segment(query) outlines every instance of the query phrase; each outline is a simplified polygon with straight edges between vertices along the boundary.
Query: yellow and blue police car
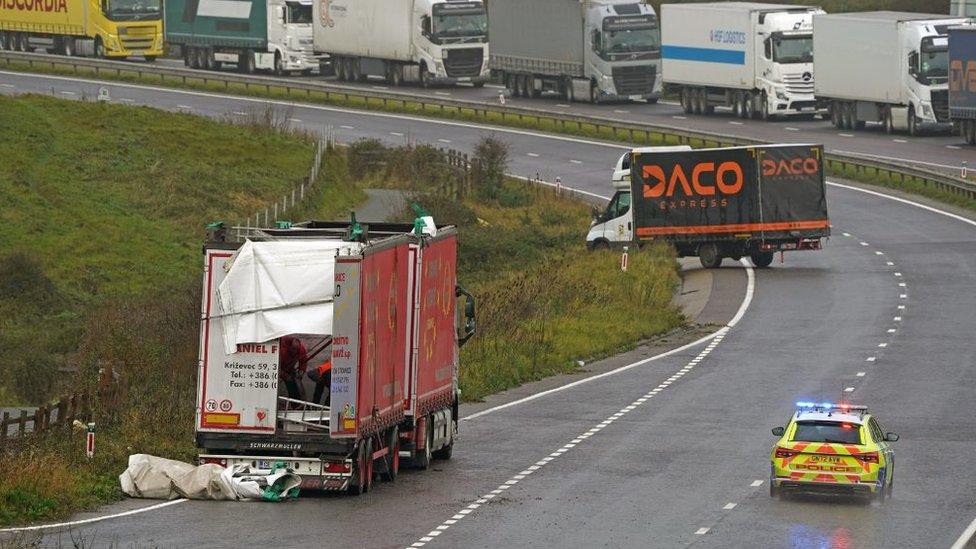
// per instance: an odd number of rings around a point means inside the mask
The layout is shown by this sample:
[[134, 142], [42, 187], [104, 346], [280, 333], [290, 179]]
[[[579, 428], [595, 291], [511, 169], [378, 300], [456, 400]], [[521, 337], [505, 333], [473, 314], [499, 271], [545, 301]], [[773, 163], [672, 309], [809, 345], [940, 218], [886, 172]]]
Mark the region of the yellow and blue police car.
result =
[[771, 431], [779, 438], [771, 453], [770, 495], [775, 497], [788, 491], [822, 493], [836, 493], [872, 497], [882, 502], [892, 494], [894, 471], [894, 455], [891, 443], [898, 440], [897, 434], [884, 431], [865, 406], [832, 403], [798, 402], [795, 413], [786, 427], [776, 427]]

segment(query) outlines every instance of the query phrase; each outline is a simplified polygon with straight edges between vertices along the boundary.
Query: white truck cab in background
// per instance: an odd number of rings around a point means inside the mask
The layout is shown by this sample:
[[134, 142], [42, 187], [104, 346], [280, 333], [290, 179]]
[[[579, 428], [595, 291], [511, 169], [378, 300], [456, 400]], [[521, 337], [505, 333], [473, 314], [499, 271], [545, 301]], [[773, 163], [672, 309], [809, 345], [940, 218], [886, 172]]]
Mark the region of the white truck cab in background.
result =
[[836, 14], [819, 14], [814, 17], [815, 88], [817, 99], [829, 104], [832, 122], [839, 129], [862, 129], [867, 122], [878, 122], [889, 133], [903, 129], [913, 136], [923, 128], [947, 130], [951, 128], [948, 105], [948, 28], [972, 20], [944, 15], [879, 11]]
[[716, 106], [730, 107], [738, 117], [767, 119], [782, 115], [813, 114], [819, 111], [814, 95], [812, 24], [814, 15], [825, 13], [819, 7], [745, 2], [662, 4], [662, 55], [665, 84], [679, 89], [683, 108], [686, 113], [710, 114]]
[[488, 80], [488, 21], [485, 6], [480, 0], [315, 0], [314, 21], [314, 47], [316, 54], [328, 54], [333, 70], [341, 81], [363, 81], [369, 76], [383, 77], [395, 87], [407, 82], [420, 82], [423, 86], [468, 82], [480, 87]]
[[586, 238], [586, 244], [589, 249], [606, 249], [628, 245], [634, 242], [633, 227], [633, 215], [630, 209], [631, 201], [631, 192], [630, 161], [633, 153], [650, 152], [690, 151], [691, 147], [686, 145], [675, 146], [639, 147], [625, 153], [619, 158], [613, 169], [612, 182], [615, 192], [606, 208], [601, 212], [594, 210], [594, 219]]

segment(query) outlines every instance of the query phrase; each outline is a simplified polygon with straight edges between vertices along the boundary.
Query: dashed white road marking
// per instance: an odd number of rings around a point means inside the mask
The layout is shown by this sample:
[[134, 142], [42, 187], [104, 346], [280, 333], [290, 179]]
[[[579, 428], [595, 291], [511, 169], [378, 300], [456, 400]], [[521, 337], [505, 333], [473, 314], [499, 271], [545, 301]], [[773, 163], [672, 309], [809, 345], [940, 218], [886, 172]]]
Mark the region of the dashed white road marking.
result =
[[703, 527], [698, 529], [695, 533], [695, 535], [702, 535], [707, 534], [710, 529], [706, 527]]
[[907, 294], [900, 294], [899, 297], [901, 299], [907, 299]]
[[74, 96], [78, 94], [77, 93], [72, 91], [60, 91], [59, 93], [63, 94], [64, 95]]
[[887, 333], [891, 334], [892, 333], [896, 333], [897, 331], [896, 329], [892, 328], [891, 328], [887, 330]]
[[728, 124], [733, 125], [738, 125], [740, 126], [744, 124], [743, 122], [739, 121], [728, 121]]
[[134, 99], [126, 98], [119, 98], [118, 101], [121, 102], [130, 103], [134, 103], [135, 101]]
[[612, 112], [619, 114], [627, 114], [631, 111], [626, 110], [616, 109]]
[[[540, 460], [532, 467], [527, 468], [514, 475], [493, 490], [477, 499], [489, 500], [502, 491], [507, 490], [516, 485], [577, 446], [594, 433], [608, 426], [648, 401], [673, 382], [665, 381], [611, 415], [607, 418], [548, 454], [550, 461]], [[675, 380], [696, 366], [718, 346], [736, 324], [740, 321], [745, 310], [741, 308], [727, 325], [718, 330], [707, 345], [691, 360], [671, 378]], [[444, 521], [425, 535], [431, 537], [448, 530], [460, 520], [479, 508], [481, 504], [476, 501], [457, 512], [448, 521]], [[748, 281], [745, 301], [751, 301], [755, 283], [755, 273], [746, 261], [741, 260], [746, 269]]]
[[866, 373], [866, 372], [861, 371], [863, 372], [858, 372], [856, 373], [856, 377], [865, 377]]
[[836, 135], [843, 137], [850, 138], [854, 138], [855, 136], [854, 134], [844, 133], [839, 133]]
[[176, 106], [179, 109], [189, 110], [193, 110], [193, 108], [192, 106], [184, 105], [181, 104]]
[[894, 272], [894, 276], [897, 277], [901, 277], [902, 275], [902, 273], [898, 272]]
[[875, 254], [879, 256], [883, 256], [884, 254], [884, 252], [875, 250]]
[[723, 506], [724, 511], [725, 510], [730, 510], [734, 509], [737, 505], [737, 504], [733, 502], [730, 502]]
[[954, 145], [946, 145], [946, 148], [949, 149], [956, 150], [960, 150], [961, 148], [961, 147]]
[[573, 159], [572, 159], [568, 162], [575, 164], [582, 164], [582, 161]]
[[869, 243], [862, 241], [860, 243], [861, 246], [869, 246]]
[[389, 134], [395, 136], [399, 137], [403, 137], [404, 135], [403, 133], [399, 132], [389, 132]]
[[347, 125], [340, 125], [340, 128], [343, 129], [350, 130], [354, 130], [355, 128], [355, 127]]
[[12, 89], [15, 88], [15, 85], [5, 83], [1, 83], [3, 84], [0, 84], [0, 87]]
[[438, 141], [442, 143], [451, 143], [452, 141], [448, 139], [439, 138]]
[[376, 85], [372, 85], [371, 88], [379, 90], [387, 90], [390, 89], [386, 86]]
[[871, 356], [866, 358], [866, 362], [874, 362], [876, 361], [876, 357], [875, 356]]
[[447, 96], [451, 96], [451, 92], [435, 91], [434, 94], [436, 95]]
[[845, 232], [841, 234], [844, 234], [842, 235], [846, 237], [850, 237], [853, 236], [849, 233]]
[[888, 345], [888, 343], [879, 343], [878, 346], [880, 348], [886, 348]]
[[886, 261], [886, 265], [889, 266], [894, 266], [894, 263], [890, 261]]
[[759, 479], [755, 480], [749, 485], [752, 487], [756, 487], [760, 486], [765, 482], [762, 480], [757, 480]]
[[852, 392], [855, 390], [854, 387], [846, 387], [844, 390], [844, 392]]
[[907, 307], [904, 305], [899, 305], [896, 307], [900, 310], [903, 310]]
[[900, 316], [895, 316], [894, 318], [893, 316], [893, 321], [898, 322], [902, 321], [902, 317]]
[[674, 119], [681, 120], [685, 120], [688, 118], [684, 116], [674, 115], [671, 117]]
[[302, 120], [297, 118], [289, 118], [288, 121], [294, 123], [302, 123]]
[[800, 128], [790, 127], [785, 127], [784, 129], [788, 131], [801, 131]]
[[566, 104], [557, 104], [554, 106], [561, 108], [570, 108], [570, 105]]
[[527, 156], [533, 157], [537, 157], [541, 156], [537, 153], [535, 153], [530, 152], [526, 154], [528, 155]]
[[892, 139], [893, 142], [898, 143], [907, 143], [908, 141], [904, 139], [899, 139], [895, 138], [897, 139]]

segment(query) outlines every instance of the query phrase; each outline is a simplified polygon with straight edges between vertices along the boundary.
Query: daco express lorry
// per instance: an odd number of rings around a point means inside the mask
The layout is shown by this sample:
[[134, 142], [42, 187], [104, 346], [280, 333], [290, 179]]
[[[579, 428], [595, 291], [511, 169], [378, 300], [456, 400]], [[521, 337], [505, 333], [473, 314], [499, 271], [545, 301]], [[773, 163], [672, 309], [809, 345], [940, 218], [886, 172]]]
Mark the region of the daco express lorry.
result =
[[0, 0], [0, 50], [31, 51], [42, 49], [66, 55], [90, 55], [109, 58], [143, 57], [150, 62], [163, 53], [163, 42], [160, 0]]
[[614, 181], [617, 191], [604, 211], [596, 215], [587, 237], [587, 244], [590, 249], [618, 246], [636, 246], [653, 240], [672, 243], [679, 257], [697, 256], [705, 268], [718, 267], [724, 258], [738, 259], [748, 256], [757, 267], [769, 267], [776, 251], [819, 250], [830, 232], [823, 167], [823, 150], [821, 145], [768, 145], [694, 150], [670, 147], [636, 149], [616, 167]]
[[[205, 246], [196, 429], [201, 462], [231, 466], [245, 463], [253, 470], [268, 470], [279, 460], [302, 478], [302, 487], [359, 494], [370, 489], [375, 472], [392, 481], [398, 474], [401, 456], [417, 467], [426, 468], [433, 458], [450, 458], [457, 433], [459, 348], [474, 332], [474, 300], [457, 285], [457, 232], [450, 225], [417, 235], [413, 225], [306, 222], [287, 229], [264, 229], [241, 245], [226, 242], [226, 228], [217, 225]], [[307, 362], [308, 375], [300, 376], [295, 357]], [[458, 296], [465, 296], [464, 311], [458, 311]]]

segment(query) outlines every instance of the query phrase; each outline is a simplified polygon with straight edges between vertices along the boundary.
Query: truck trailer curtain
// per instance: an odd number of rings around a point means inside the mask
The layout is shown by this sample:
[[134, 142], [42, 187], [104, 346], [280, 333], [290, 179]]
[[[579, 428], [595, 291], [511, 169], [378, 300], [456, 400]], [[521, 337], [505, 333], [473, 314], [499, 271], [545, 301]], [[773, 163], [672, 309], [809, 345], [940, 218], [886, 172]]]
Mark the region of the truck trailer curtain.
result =
[[246, 242], [232, 258], [227, 275], [218, 288], [218, 314], [227, 354], [235, 352], [237, 344], [263, 342], [293, 333], [329, 335], [332, 330], [335, 255], [338, 249], [343, 249], [356, 254], [361, 244], [334, 240], [310, 240], [305, 241]]

